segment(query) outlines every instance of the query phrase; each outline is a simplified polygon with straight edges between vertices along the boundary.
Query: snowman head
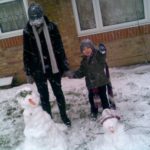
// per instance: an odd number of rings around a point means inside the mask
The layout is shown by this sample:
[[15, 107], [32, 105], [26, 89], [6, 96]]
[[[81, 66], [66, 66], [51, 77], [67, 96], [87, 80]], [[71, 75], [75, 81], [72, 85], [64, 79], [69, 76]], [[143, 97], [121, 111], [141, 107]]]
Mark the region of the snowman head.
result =
[[18, 92], [17, 97], [18, 101], [23, 109], [33, 108], [37, 107], [40, 103], [40, 99], [38, 94], [35, 92], [29, 87], [26, 87], [22, 89]]
[[112, 134], [116, 132], [118, 127], [118, 119], [116, 118], [111, 118], [107, 119], [107, 120], [103, 122], [103, 128], [105, 132], [105, 133], [109, 133]]
[[112, 134], [116, 132], [118, 128], [118, 126], [120, 123], [119, 124], [120, 117], [117, 113], [116, 110], [108, 109], [104, 109], [102, 113], [101, 122], [102, 125], [105, 132], [105, 133], [109, 133]]

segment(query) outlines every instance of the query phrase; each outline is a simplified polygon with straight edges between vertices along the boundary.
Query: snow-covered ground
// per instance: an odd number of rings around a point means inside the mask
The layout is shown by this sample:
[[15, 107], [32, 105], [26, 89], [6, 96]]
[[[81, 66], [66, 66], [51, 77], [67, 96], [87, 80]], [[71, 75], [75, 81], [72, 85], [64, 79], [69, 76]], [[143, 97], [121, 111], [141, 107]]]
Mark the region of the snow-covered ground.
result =
[[[111, 79], [115, 96], [116, 105], [122, 116], [121, 121], [125, 126], [126, 132], [134, 133], [138, 134], [142, 134], [150, 138], [150, 65], [149, 64], [145, 65], [139, 65], [127, 67], [118, 68], [114, 68], [110, 69]], [[96, 121], [92, 121], [89, 116], [90, 112], [90, 108], [87, 96], [87, 92], [84, 79], [74, 79], [62, 78], [62, 85], [67, 105], [67, 112], [69, 116], [72, 121], [72, 127], [68, 129], [67, 134], [69, 141], [69, 150], [89, 150], [88, 145], [91, 142], [95, 140], [97, 136], [102, 136], [104, 132], [98, 118]], [[0, 150], [14, 150], [16, 146], [20, 144], [24, 139], [23, 131], [24, 129], [24, 123], [22, 114], [22, 110], [16, 99], [15, 95], [18, 90], [28, 85], [26, 84], [13, 88], [4, 90], [0, 90]], [[56, 102], [50, 87], [49, 86], [49, 91], [51, 99], [52, 108], [52, 112], [54, 117], [54, 122], [61, 122], [57, 107]], [[101, 109], [99, 112], [99, 118], [101, 115]]]

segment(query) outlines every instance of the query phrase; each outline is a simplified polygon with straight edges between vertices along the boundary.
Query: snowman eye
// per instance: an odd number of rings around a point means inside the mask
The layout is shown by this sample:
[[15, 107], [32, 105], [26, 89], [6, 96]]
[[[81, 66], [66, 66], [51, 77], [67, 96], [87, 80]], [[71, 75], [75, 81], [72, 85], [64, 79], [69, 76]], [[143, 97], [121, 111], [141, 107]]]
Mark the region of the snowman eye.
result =
[[25, 91], [25, 90], [21, 92], [20, 95], [20, 96], [24, 98], [25, 97], [28, 95], [31, 95], [32, 93], [32, 91]]

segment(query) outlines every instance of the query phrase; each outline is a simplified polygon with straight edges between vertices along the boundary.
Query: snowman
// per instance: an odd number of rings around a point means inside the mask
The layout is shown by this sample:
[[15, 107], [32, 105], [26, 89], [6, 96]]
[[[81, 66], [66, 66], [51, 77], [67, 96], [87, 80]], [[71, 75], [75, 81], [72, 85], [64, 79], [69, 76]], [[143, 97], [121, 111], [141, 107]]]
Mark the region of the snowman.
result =
[[67, 127], [66, 126], [62, 124], [58, 124], [53, 121], [50, 116], [47, 112], [43, 110], [40, 104], [40, 99], [38, 93], [34, 91], [29, 87], [25, 87], [18, 92], [17, 97], [18, 101], [23, 109], [23, 115], [25, 126], [24, 131], [25, 139], [23, 143], [16, 149], [19, 150], [67, 150], [67, 140], [65, 132]]
[[145, 137], [143, 135], [127, 133], [125, 130], [124, 125], [118, 120], [120, 120], [120, 116], [116, 110], [108, 109], [104, 109], [102, 113], [102, 116], [100, 121], [102, 125], [104, 131], [104, 135], [99, 135], [91, 145], [92, 145], [92, 150], [150, 150], [149, 140]]

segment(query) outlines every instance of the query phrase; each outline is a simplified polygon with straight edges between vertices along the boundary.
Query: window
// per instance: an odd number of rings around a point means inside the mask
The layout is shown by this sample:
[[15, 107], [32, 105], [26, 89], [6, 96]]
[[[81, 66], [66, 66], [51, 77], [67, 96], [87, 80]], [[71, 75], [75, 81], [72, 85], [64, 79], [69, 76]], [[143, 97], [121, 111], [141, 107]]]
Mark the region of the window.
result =
[[93, 6], [92, 1], [82, 0], [82, 1], [80, 0], [76, 0], [77, 8], [78, 13], [79, 17], [81, 30], [85, 30], [89, 29], [94, 28], [96, 27], [94, 14], [94, 10]]
[[15, 36], [20, 35], [22, 34], [22, 30], [24, 27], [27, 21], [27, 1], [25, 0], [0, 0], [0, 39]]
[[148, 0], [98, 0], [72, 0], [72, 2], [75, 18], [78, 33], [79, 37], [81, 35], [85, 35], [98, 33], [115, 30], [117, 29], [126, 28], [133, 26], [135, 26], [150, 23], [150, 1]]
[[[135, 21], [141, 19], [145, 19], [144, 8], [143, 0], [111, 0], [112, 1], [104, 0], [99, 0], [100, 4], [100, 8], [101, 12], [103, 25], [106, 26], [118, 24], [128, 22]], [[127, 2], [128, 5], [126, 5], [129, 7], [125, 7]], [[107, 13], [108, 12], [110, 13]]]

